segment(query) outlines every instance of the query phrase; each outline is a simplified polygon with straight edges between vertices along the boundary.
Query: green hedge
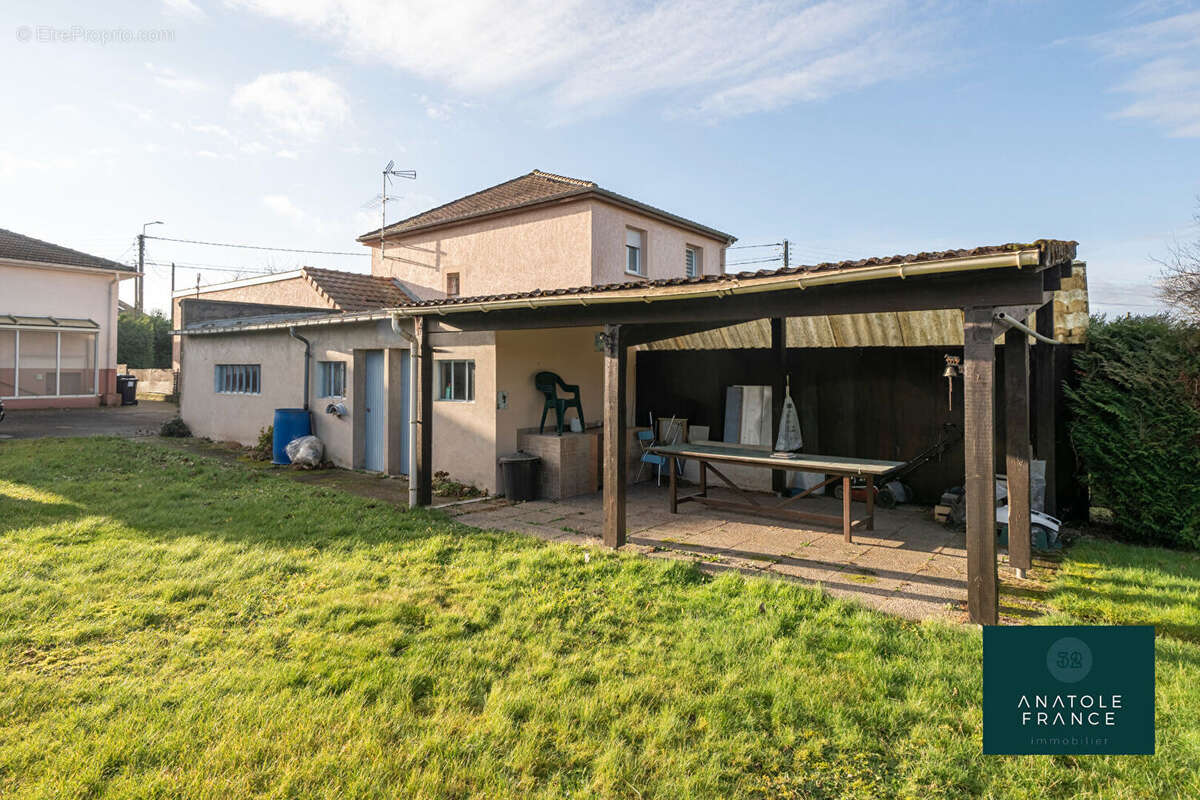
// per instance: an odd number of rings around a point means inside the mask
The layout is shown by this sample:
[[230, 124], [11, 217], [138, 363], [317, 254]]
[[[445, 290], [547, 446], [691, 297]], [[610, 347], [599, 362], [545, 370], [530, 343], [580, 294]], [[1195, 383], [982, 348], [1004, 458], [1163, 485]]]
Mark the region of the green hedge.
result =
[[1083, 462], [1093, 504], [1110, 509], [1121, 532], [1131, 540], [1200, 548], [1200, 327], [1162, 317], [1125, 317], [1109, 321], [1101, 317], [1092, 319], [1086, 346], [1074, 357], [1079, 376], [1077, 387], [1064, 389], [1073, 414], [1070, 429], [1073, 446]]

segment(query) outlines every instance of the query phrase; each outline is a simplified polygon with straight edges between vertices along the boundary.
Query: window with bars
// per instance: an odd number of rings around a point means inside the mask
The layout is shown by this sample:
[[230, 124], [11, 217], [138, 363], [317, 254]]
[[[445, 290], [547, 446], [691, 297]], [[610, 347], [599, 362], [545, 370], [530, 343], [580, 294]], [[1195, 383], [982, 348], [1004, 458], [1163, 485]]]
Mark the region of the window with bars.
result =
[[318, 361], [318, 397], [344, 397], [346, 381], [346, 363], [342, 361]]
[[699, 277], [702, 273], [702, 251], [699, 247], [689, 246], [685, 248], [685, 268], [686, 276], [690, 278]]
[[261, 390], [260, 376], [261, 366], [257, 364], [220, 364], [215, 366], [215, 392], [226, 394], [259, 394]]
[[437, 383], [438, 387], [437, 400], [467, 402], [474, 400], [475, 392], [474, 379], [475, 365], [473, 360], [448, 360], [437, 362]]

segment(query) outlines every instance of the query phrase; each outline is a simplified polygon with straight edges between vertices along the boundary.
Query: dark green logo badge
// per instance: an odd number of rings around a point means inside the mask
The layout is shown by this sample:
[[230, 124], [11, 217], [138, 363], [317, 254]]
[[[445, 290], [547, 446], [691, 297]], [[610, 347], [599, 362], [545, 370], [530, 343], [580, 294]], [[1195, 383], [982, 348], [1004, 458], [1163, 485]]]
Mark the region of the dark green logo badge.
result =
[[1152, 626], [986, 626], [983, 630], [983, 753], [988, 754], [1153, 754], [1155, 750], [1154, 725], [1154, 630]]

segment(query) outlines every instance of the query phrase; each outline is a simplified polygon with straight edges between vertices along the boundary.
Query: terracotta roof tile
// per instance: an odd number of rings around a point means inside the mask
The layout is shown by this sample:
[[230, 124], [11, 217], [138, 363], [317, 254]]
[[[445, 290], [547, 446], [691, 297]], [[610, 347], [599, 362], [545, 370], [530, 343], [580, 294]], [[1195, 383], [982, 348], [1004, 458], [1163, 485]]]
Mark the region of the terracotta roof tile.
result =
[[392, 279], [364, 274], [309, 267], [305, 267], [301, 270], [314, 288], [343, 312], [356, 312], [396, 306], [410, 303], [414, 298]]
[[613, 291], [696, 284], [717, 284], [747, 279], [844, 270], [880, 266], [911, 264], [974, 256], [992, 255], [1036, 248], [1041, 251], [1042, 266], [1062, 265], [1075, 259], [1077, 242], [1060, 240], [1042, 239], [1031, 243], [1019, 243], [888, 256], [802, 266], [685, 278], [631, 281], [609, 284], [470, 297], [456, 297], [408, 303], [403, 307], [446, 306], [504, 300], [599, 293]]
[[[735, 238], [725, 233], [601, 188], [595, 182], [534, 170], [527, 174], [463, 197], [387, 226], [385, 234], [393, 235], [519, 209], [538, 204], [577, 196], [592, 195], [623, 205], [630, 206], [649, 214], [667, 219], [675, 224], [699, 231], [715, 238], [733, 242]], [[379, 238], [380, 228], [359, 236], [358, 241], [369, 244], [372, 237]]]
[[132, 266], [92, 255], [6, 230], [0, 228], [0, 258], [91, 268], [112, 271], [137, 272]]

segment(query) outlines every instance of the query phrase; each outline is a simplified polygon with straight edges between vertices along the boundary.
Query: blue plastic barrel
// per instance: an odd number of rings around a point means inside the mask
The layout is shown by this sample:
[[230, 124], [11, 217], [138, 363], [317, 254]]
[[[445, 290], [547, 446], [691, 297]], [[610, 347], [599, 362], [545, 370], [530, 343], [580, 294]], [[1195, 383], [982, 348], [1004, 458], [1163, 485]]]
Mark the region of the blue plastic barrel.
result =
[[310, 411], [300, 408], [282, 408], [275, 410], [273, 434], [273, 463], [277, 465], [287, 465], [291, 463], [285, 448], [293, 440], [300, 437], [310, 435], [312, 431]]

